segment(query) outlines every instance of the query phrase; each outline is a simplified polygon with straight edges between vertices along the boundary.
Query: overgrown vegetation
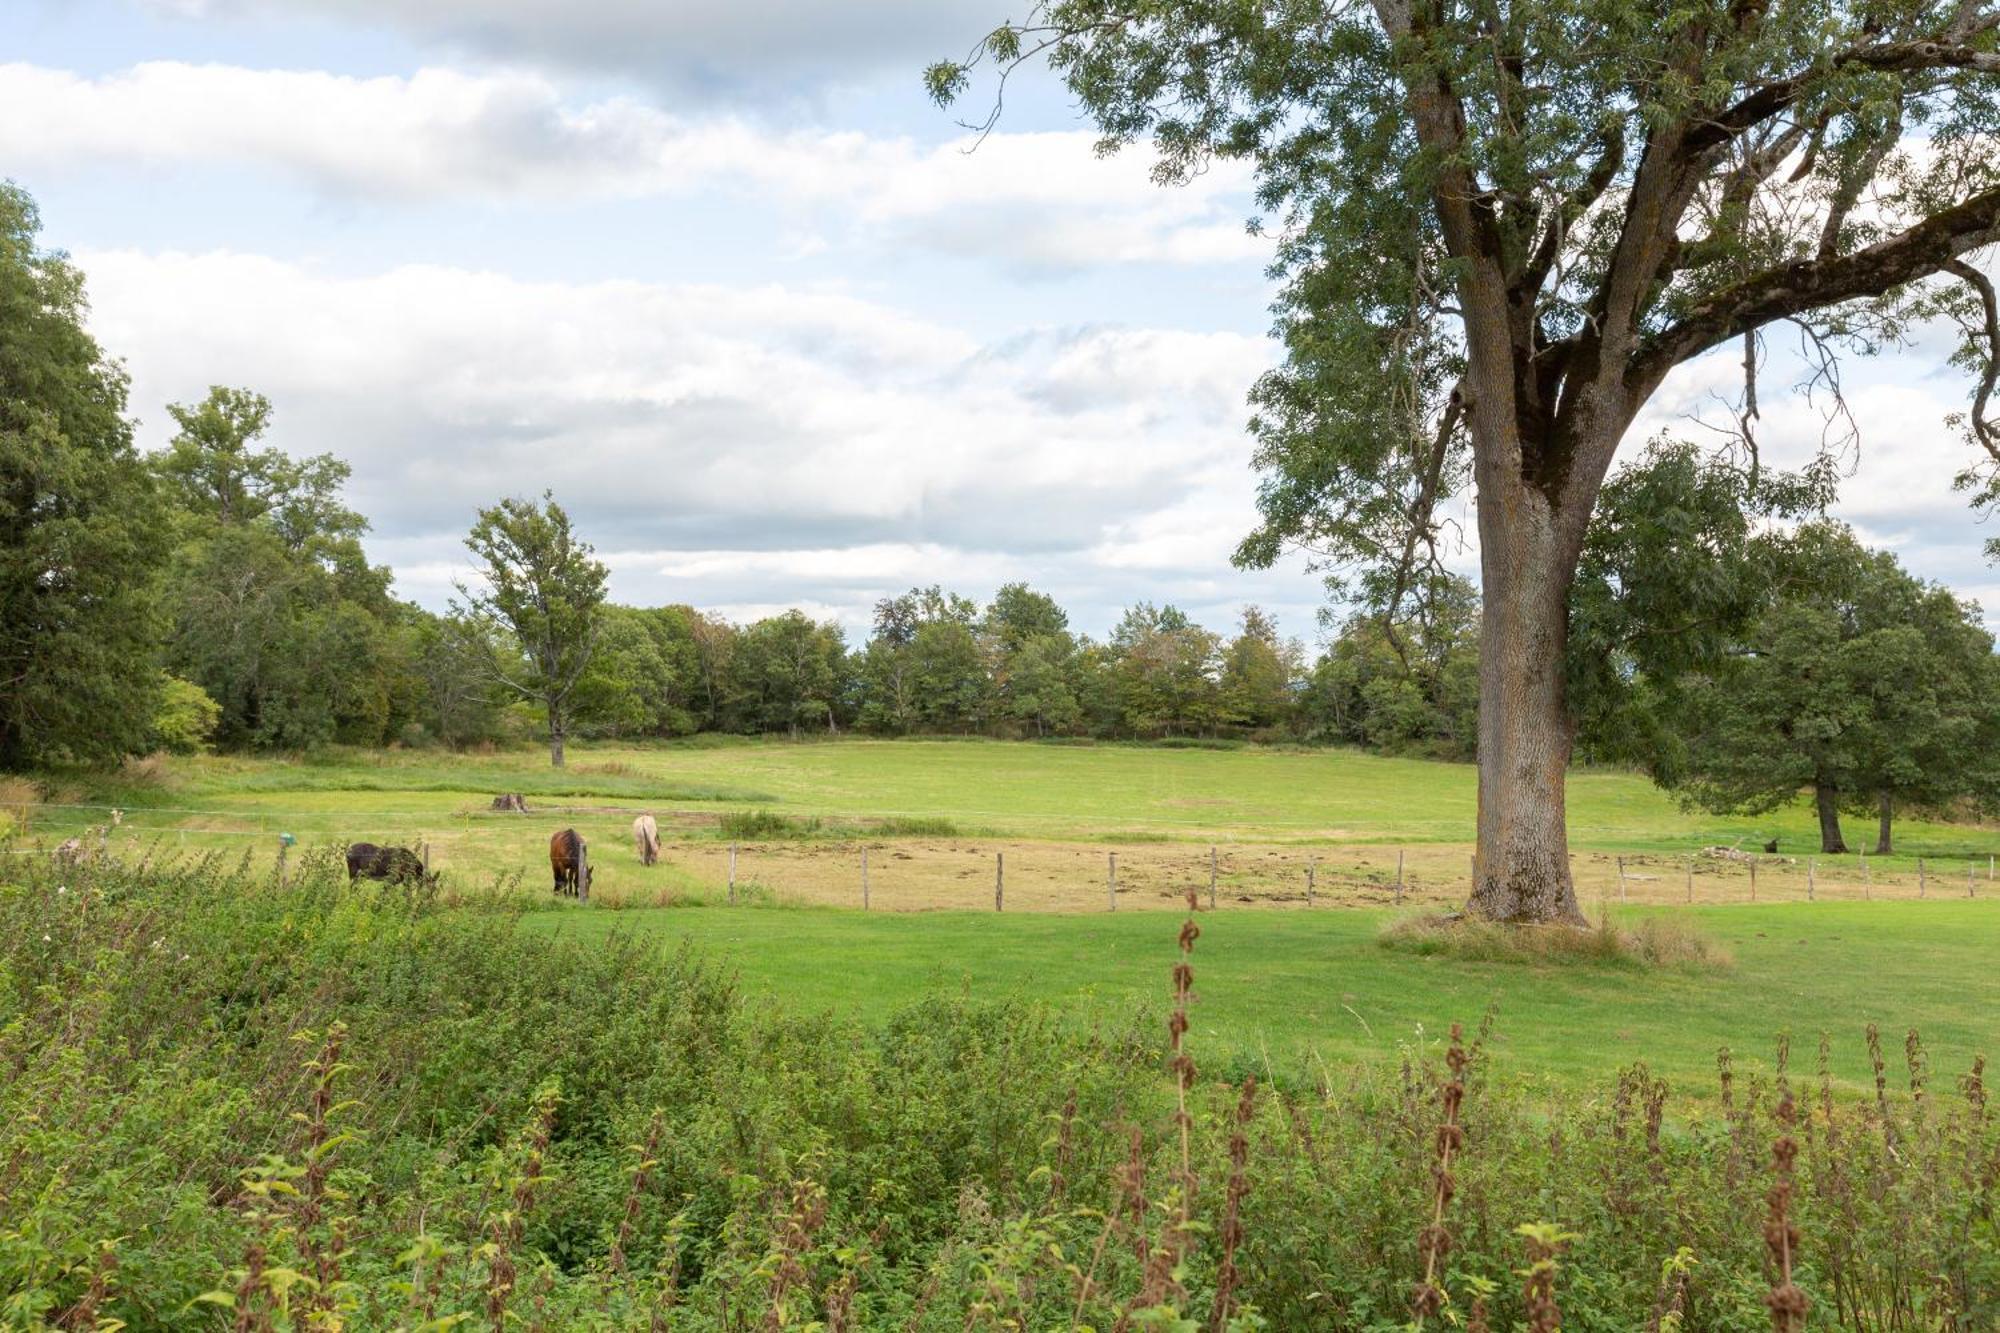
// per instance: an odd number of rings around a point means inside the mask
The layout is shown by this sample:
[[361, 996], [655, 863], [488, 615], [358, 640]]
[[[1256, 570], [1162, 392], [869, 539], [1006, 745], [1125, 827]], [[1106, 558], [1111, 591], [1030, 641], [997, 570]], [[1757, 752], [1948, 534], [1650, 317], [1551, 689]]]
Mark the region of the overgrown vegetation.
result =
[[1391, 921], [1379, 937], [1383, 945], [1424, 955], [1482, 962], [1537, 964], [1597, 963], [1649, 967], [1667, 966], [1701, 968], [1727, 967], [1732, 961], [1727, 952], [1690, 923], [1667, 916], [1643, 916], [1628, 924], [1612, 922], [1607, 915], [1589, 930], [1560, 925], [1509, 926], [1475, 917], [1427, 915]]
[[[1775, 1077], [1736, 1071], [1726, 1051], [1704, 1107], [1636, 1064], [1597, 1097], [1524, 1092], [1484, 1026], [1470, 1041], [1417, 1042], [1394, 1069], [1211, 1083], [1183, 1007], [1202, 963], [1192, 917], [1170, 986], [1171, 937], [1160, 939], [1161, 986], [1179, 1071], [1153, 1018], [1081, 1031], [1034, 1007], [934, 997], [875, 1027], [768, 1012], [697, 955], [615, 940], [578, 947], [525, 936], [507, 914], [446, 911], [309, 866], [287, 886], [207, 863], [25, 874], [0, 899], [0, 1317], [10, 1326], [281, 1329], [481, 1326], [747, 1328], [1291, 1328], [1520, 1327], [1738, 1329], [1765, 1326], [1772, 1291], [1804, 1298], [1812, 1327], [1987, 1326], [2000, 1311], [2000, 1262], [1991, 1221], [2000, 1149], [1981, 1069], [1936, 1072], [1911, 1032], [1892, 1087], [1881, 1037], [1867, 1033], [1878, 1082], [1859, 1097], [1794, 1068], [1780, 1037]], [[1765, 1258], [1780, 1140], [1789, 1279]]]
[[893, 816], [871, 819], [825, 819], [819, 816], [792, 816], [766, 809], [726, 812], [718, 822], [718, 835], [730, 840], [753, 841], [831, 839], [850, 839], [863, 836], [882, 837], [952, 837], [962, 832], [952, 820], [943, 817]]

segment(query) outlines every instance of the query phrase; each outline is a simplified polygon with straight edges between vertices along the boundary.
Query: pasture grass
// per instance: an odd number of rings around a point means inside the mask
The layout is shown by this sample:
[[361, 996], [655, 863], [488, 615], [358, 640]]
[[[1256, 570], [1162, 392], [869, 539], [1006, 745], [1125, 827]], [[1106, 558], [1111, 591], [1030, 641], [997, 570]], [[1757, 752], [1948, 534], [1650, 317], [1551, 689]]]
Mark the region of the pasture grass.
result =
[[[1624, 957], [1596, 960], [1479, 960], [1384, 949], [1378, 938], [1393, 914], [1372, 910], [1202, 913], [1192, 1041], [1204, 1066], [1257, 1074], [1397, 1062], [1407, 1049], [1432, 1047], [1455, 1020], [1475, 1025], [1490, 1006], [1497, 1010], [1496, 1067], [1514, 1076], [1568, 1086], [1599, 1082], [1641, 1059], [1674, 1082], [1677, 1096], [1712, 1096], [1717, 1048], [1733, 1047], [1740, 1065], [1766, 1063], [1781, 1031], [1808, 1049], [1827, 1031], [1835, 1079], [1857, 1089], [1871, 1081], [1862, 1034], [1876, 1022], [1898, 1047], [1907, 1028], [1920, 1029], [1940, 1073], [1966, 1070], [1975, 1055], [2000, 1050], [2000, 902], [1796, 903], [1677, 911], [1734, 962], [1724, 968], [1646, 967]], [[829, 1013], [876, 1021], [941, 990], [985, 1001], [1028, 999], [1049, 1002], [1078, 1022], [1111, 1021], [1161, 997], [1173, 956], [1173, 925], [1160, 913], [1093, 914], [883, 913], [814, 909], [781, 912], [716, 908], [536, 913], [523, 918], [524, 930], [598, 946], [650, 937], [669, 950], [686, 941], [734, 965], [746, 988], [797, 1014]], [[1637, 910], [1614, 919], [1626, 929], [1649, 932], [1652, 913]]]
[[[462, 755], [439, 751], [328, 751], [303, 759], [216, 756], [168, 759], [124, 780], [82, 776], [60, 781], [73, 795], [134, 807], [179, 806], [258, 813], [316, 809], [360, 816], [456, 810], [508, 791], [551, 805], [600, 800], [652, 807], [767, 808], [784, 816], [838, 821], [920, 819], [1011, 837], [1119, 841], [1216, 839], [1412, 845], [1468, 843], [1476, 809], [1476, 770], [1470, 765], [1384, 757], [1351, 750], [1243, 746], [1183, 748], [958, 740], [714, 741], [696, 744], [576, 745], [568, 770], [550, 770], [544, 751], [529, 749]], [[1569, 778], [1569, 831], [1575, 848], [1631, 853], [1689, 851], [1708, 844], [1754, 846], [1776, 836], [1785, 852], [1803, 856], [1818, 845], [1813, 813], [1804, 801], [1769, 814], [1737, 818], [1685, 811], [1641, 775], [1616, 770], [1578, 769]], [[1991, 828], [1899, 820], [1897, 863], [1914, 856], [1983, 858], [2000, 846]], [[1859, 844], [1866, 820], [1850, 820], [1849, 836]]]

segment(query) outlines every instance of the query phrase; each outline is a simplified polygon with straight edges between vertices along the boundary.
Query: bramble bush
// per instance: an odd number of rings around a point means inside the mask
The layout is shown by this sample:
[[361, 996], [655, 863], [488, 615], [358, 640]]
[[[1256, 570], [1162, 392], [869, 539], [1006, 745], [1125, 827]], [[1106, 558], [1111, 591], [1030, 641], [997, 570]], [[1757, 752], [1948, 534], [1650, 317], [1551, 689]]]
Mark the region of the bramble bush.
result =
[[1934, 1076], [1915, 1033], [1894, 1062], [1869, 1032], [1878, 1082], [1858, 1095], [1795, 1063], [1781, 1040], [1771, 1074], [1739, 1072], [1722, 1052], [1716, 1086], [1681, 1099], [1639, 1064], [1597, 1095], [1547, 1091], [1496, 1066], [1489, 1028], [1412, 1046], [1398, 1068], [1355, 1068], [1330, 1085], [1270, 1072], [1232, 1085], [1202, 1078], [1184, 1025], [1199, 929], [1184, 927], [1166, 1014], [1086, 1029], [1041, 1008], [940, 995], [878, 1026], [788, 1013], [740, 995], [729, 972], [638, 938], [591, 945], [527, 936], [506, 911], [448, 907], [402, 890], [350, 884], [320, 855], [285, 883], [213, 860], [58, 867], [24, 858], [0, 894], [0, 1324], [24, 1328], [1155, 1329], [1530, 1329], [1983, 1328], [2000, 1321], [2000, 1250], [1992, 1215], [2000, 1152], [1981, 1069]]

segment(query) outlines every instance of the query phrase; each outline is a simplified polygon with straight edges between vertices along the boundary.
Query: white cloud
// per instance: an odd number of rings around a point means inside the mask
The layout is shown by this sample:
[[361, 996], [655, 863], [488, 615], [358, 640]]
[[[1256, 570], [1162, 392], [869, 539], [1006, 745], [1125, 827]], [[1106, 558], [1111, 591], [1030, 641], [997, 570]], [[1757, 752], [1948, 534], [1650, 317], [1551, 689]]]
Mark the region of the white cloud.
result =
[[801, 83], [822, 85], [882, 75], [915, 83], [922, 65], [942, 56], [959, 55], [1004, 18], [1026, 16], [992, 0], [641, 0], [144, 0], [153, 9], [182, 19], [332, 17], [348, 25], [385, 27], [422, 41], [473, 54], [619, 73], [707, 96], [769, 92]]
[[812, 600], [855, 620], [882, 594], [941, 579], [980, 592], [1017, 576], [1070, 592], [1087, 618], [1136, 597], [1287, 600], [1312, 587], [1294, 574], [1225, 576], [1229, 551], [1254, 518], [1242, 393], [1273, 355], [1267, 341], [1242, 335], [1106, 328], [1034, 330], [985, 346], [953, 328], [833, 291], [781, 287], [528, 282], [497, 274], [415, 266], [354, 278], [259, 256], [86, 252], [97, 335], [133, 367], [133, 404], [149, 448], [166, 438], [164, 403], [198, 398], [211, 382], [252, 385], [275, 401], [275, 442], [294, 453], [334, 452], [354, 464], [353, 500], [377, 523], [376, 553], [402, 570], [406, 591], [437, 603], [449, 588], [474, 509], [502, 495], [553, 490], [610, 560], [621, 597], [729, 606]]
[[1217, 169], [1183, 189], [1162, 189], [1151, 181], [1143, 153], [1100, 159], [1087, 132], [997, 134], [970, 152], [969, 138], [926, 147], [905, 138], [816, 129], [776, 132], [731, 117], [679, 118], [628, 96], [578, 104], [540, 73], [426, 69], [405, 77], [356, 77], [320, 71], [250, 69], [227, 65], [150, 62], [97, 78], [25, 64], [0, 65], [0, 154], [15, 165], [62, 173], [87, 168], [246, 166], [283, 173], [328, 196], [387, 204], [464, 200], [555, 202], [736, 193], [810, 223], [794, 252], [824, 248], [829, 228], [889, 246], [910, 244], [1048, 269], [1121, 262], [1236, 263], [1264, 259], [1268, 246], [1244, 233], [1249, 178], [1241, 169]]

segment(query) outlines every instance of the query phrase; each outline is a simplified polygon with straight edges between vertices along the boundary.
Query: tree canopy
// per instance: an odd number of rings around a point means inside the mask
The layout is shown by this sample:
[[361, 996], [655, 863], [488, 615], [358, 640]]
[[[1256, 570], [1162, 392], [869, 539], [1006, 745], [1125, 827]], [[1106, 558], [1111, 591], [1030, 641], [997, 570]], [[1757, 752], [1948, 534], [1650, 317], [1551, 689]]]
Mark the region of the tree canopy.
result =
[[25, 192], [0, 180], [0, 768], [115, 758], [146, 745], [162, 684], [152, 653], [158, 637], [156, 576], [168, 545], [164, 514], [125, 417], [127, 376], [87, 332], [83, 277], [62, 254], [39, 248], [39, 215]]
[[539, 704], [545, 713], [552, 766], [563, 766], [565, 742], [575, 718], [575, 704], [600, 642], [608, 569], [594, 558], [593, 548], [574, 533], [567, 512], [546, 492], [540, 504], [514, 496], [480, 511], [464, 543], [481, 565], [483, 583], [475, 590], [459, 587], [466, 614], [505, 627], [519, 655], [503, 654], [495, 659], [496, 679], [508, 689]]
[[1448, 498], [1475, 487], [1482, 598], [1479, 845], [1471, 907], [1498, 920], [1581, 920], [1568, 867], [1562, 791], [1574, 720], [1567, 699], [1570, 595], [1601, 486], [1632, 421], [1675, 367], [1724, 345], [1742, 345], [1741, 438], [1754, 455], [1760, 333], [1780, 321], [1795, 328], [1823, 376], [1842, 353], [1874, 351], [1933, 315], [1958, 320], [1976, 377], [1967, 430], [1997, 460], [2000, 443], [1986, 412], [2000, 336], [1990, 281], [1967, 256], [2000, 238], [2000, 8], [1980, 0], [1699, 0], [1664, 8], [1614, 0], [1424, 0], [1256, 5], [1227, 0], [1047, 0], [926, 76], [938, 101], [961, 98], [981, 65], [998, 69], [998, 88], [1026, 61], [1047, 61], [1103, 132], [1106, 148], [1150, 140], [1162, 183], [1184, 181], [1217, 157], [1251, 162], [1281, 285], [1275, 314], [1286, 360], [1251, 391], [1263, 518], [1239, 558], [1260, 565], [1295, 547], [1335, 566], [1355, 566], [1385, 626], [1434, 587], [1451, 548]]
[[1683, 754], [1668, 781], [1694, 803], [1714, 810], [1755, 812], [1790, 803], [1802, 788], [1813, 793], [1819, 810], [1822, 851], [1847, 851], [1839, 817], [1843, 811], [1873, 813], [1879, 820], [1877, 851], [1891, 850], [1890, 820], [1896, 807], [1948, 812], [1961, 803], [1990, 807], [2000, 790], [2000, 665], [1976, 607], [1908, 575], [1888, 552], [1869, 552], [1840, 524], [1807, 525], [1771, 552], [1775, 567], [1766, 604], [1741, 638], [1738, 650], [1692, 680], [1682, 692], [1675, 718]]

